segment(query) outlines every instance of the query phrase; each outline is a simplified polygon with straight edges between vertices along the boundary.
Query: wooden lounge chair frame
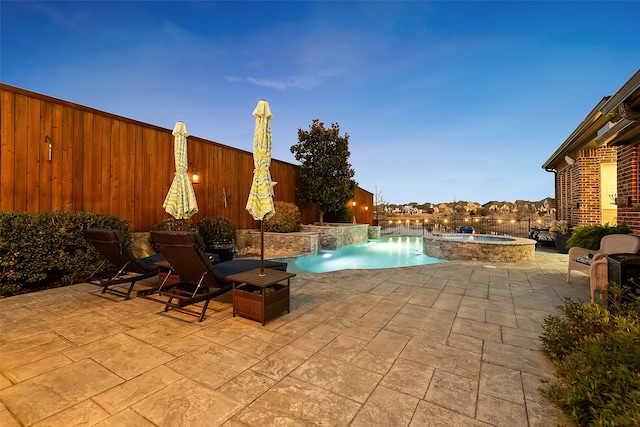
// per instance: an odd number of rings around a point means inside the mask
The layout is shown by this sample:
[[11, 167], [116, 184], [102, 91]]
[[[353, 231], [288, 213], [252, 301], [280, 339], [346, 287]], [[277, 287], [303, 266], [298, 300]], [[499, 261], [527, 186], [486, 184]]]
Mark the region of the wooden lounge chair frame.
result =
[[[138, 292], [138, 296], [166, 305], [163, 312], [167, 312], [170, 308], [187, 314], [197, 316], [200, 323], [203, 319], [211, 299], [232, 290], [232, 282], [227, 280], [226, 276], [239, 272], [253, 269], [259, 267], [259, 260], [235, 260], [222, 262], [214, 265], [210, 262], [209, 257], [205, 252], [205, 245], [201, 236], [197, 232], [153, 231], [151, 237], [171, 267], [172, 272], [180, 276], [180, 282], [168, 284], [166, 280], [157, 290], [144, 290]], [[264, 267], [286, 270], [286, 264], [271, 262]], [[187, 307], [204, 301], [201, 312]]]
[[[158, 269], [153, 266], [153, 262], [164, 259], [159, 255], [139, 259], [134, 256], [126, 245], [121, 231], [112, 229], [89, 229], [83, 230], [84, 237], [105, 259], [90, 276], [84, 279], [87, 283], [102, 287], [102, 293], [109, 292], [123, 296], [128, 300], [136, 282], [145, 279], [158, 275]], [[117, 269], [116, 273], [110, 272], [100, 273], [107, 262], [113, 264]], [[120, 285], [129, 283], [129, 287], [125, 290], [120, 290]]]

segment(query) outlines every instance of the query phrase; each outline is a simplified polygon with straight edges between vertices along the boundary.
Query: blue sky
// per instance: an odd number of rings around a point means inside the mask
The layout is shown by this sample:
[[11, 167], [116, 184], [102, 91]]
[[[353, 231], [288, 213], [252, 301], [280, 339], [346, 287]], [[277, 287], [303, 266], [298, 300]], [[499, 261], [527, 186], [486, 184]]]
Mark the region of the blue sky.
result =
[[553, 175], [540, 168], [603, 96], [613, 94], [640, 67], [640, 2], [592, 1], [488, 1], [393, 1], [176, 2], [2, 1], [0, 5], [0, 80], [4, 83], [166, 128], [182, 119], [191, 134], [251, 152], [254, 122], [251, 114], [259, 99], [268, 99], [273, 113], [273, 158], [296, 164], [289, 148], [297, 142], [297, 129], [308, 129], [313, 119], [339, 124], [342, 133], [348, 133], [355, 179], [363, 189], [380, 193], [385, 201], [399, 204], [418, 202], [539, 200], [554, 195]]

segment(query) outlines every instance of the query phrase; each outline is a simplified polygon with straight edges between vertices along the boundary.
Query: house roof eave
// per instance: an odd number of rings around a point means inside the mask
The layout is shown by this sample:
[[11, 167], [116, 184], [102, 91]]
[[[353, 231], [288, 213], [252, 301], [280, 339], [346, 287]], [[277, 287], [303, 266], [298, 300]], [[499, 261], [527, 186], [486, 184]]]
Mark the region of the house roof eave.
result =
[[575, 152], [581, 149], [588, 148], [591, 146], [596, 147], [595, 142], [597, 135], [597, 131], [610, 120], [602, 114], [601, 109], [611, 97], [605, 96], [600, 101], [583, 120], [580, 124], [543, 165], [542, 168], [548, 171], [557, 170], [559, 165], [564, 161], [564, 157], [568, 155], [575, 155]]
[[614, 95], [610, 97], [601, 108], [601, 112], [608, 117], [615, 117], [620, 115], [619, 110], [620, 106], [640, 90], [640, 68], [635, 73]]

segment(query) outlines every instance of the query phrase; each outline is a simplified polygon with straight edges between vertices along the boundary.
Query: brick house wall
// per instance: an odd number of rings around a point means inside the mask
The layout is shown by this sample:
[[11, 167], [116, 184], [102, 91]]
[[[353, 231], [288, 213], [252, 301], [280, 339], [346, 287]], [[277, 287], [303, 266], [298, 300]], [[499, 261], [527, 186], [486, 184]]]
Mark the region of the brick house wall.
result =
[[557, 207], [557, 218], [562, 219], [571, 219], [572, 193], [572, 174], [573, 166], [567, 165], [556, 173], [556, 191], [557, 199], [556, 203]]
[[602, 220], [600, 189], [600, 177], [601, 163], [617, 163], [616, 147], [605, 147], [605, 148], [581, 150], [574, 164], [569, 165], [558, 171], [556, 180], [558, 188], [558, 219], [566, 219], [573, 226], [600, 224]]
[[640, 236], [640, 144], [624, 146], [618, 147], [617, 158], [618, 167], [617, 180], [617, 191], [618, 199], [626, 199], [626, 203], [619, 203], [618, 208], [618, 222], [627, 224], [634, 234]]
[[561, 145], [542, 166], [546, 171], [555, 173], [555, 184], [557, 208], [557, 219], [568, 221], [571, 227], [601, 224], [605, 222], [612, 224], [626, 223], [634, 235], [640, 236], [640, 68], [613, 95], [605, 96], [599, 101]]

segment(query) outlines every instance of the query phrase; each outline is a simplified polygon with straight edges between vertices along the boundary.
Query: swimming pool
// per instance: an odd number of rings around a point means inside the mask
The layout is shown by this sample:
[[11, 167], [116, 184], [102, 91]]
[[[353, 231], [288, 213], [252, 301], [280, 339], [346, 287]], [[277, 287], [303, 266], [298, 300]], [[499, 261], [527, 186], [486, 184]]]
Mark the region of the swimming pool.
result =
[[277, 261], [288, 262], [287, 271], [298, 274], [327, 272], [348, 269], [368, 269], [401, 267], [430, 264], [446, 261], [423, 254], [423, 238], [419, 236], [395, 236], [378, 239], [372, 239], [365, 243], [346, 246], [335, 249], [320, 249], [317, 254], [293, 258], [277, 259]]

